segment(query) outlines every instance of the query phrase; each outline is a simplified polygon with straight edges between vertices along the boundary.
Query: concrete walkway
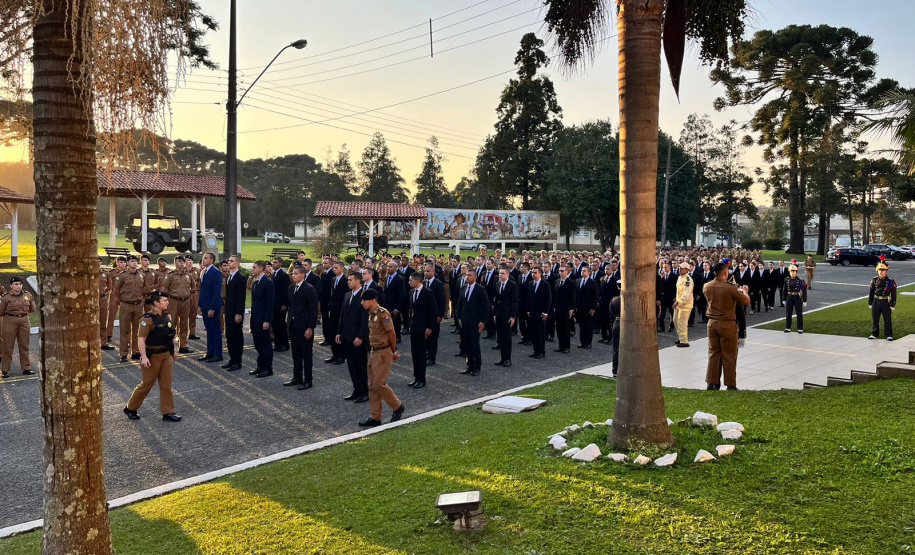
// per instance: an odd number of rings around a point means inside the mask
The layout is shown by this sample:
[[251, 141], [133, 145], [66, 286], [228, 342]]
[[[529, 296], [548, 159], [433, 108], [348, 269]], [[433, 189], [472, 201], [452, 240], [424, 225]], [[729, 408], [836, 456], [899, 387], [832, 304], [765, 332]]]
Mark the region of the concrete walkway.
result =
[[[889, 343], [885, 339], [871, 340], [861, 338], [816, 334], [801, 334], [750, 328], [745, 346], [738, 353], [737, 382], [739, 389], [755, 390], [802, 389], [804, 382], [826, 385], [827, 376], [849, 378], [852, 370], [875, 372], [877, 363], [885, 361], [907, 362], [909, 350], [915, 351], [915, 333]], [[668, 347], [660, 350], [662, 384], [667, 387], [706, 389], [705, 378], [708, 356], [708, 340], [704, 338], [691, 341], [691, 348]], [[610, 363], [579, 371], [584, 374], [608, 377], [612, 374]]]

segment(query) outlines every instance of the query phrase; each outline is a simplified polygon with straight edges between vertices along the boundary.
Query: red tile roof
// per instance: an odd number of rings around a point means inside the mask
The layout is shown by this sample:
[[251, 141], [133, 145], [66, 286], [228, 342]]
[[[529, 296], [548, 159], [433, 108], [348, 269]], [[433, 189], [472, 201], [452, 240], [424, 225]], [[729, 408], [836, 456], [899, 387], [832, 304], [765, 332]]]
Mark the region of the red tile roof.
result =
[[407, 220], [422, 219], [426, 217], [426, 209], [423, 205], [415, 204], [405, 204], [374, 202], [352, 201], [318, 201], [314, 213], [315, 217], [343, 218], [389, 220]]
[[4, 203], [25, 204], [34, 204], [34, 198], [14, 191], [4, 187], [0, 186], [0, 202]]
[[[145, 192], [156, 198], [181, 198], [194, 196], [225, 197], [225, 177], [189, 174], [164, 173], [124, 170], [115, 170], [109, 174], [101, 168], [96, 171], [100, 195], [111, 197], [134, 197], [139, 193]], [[237, 197], [241, 200], [256, 200], [255, 196], [243, 187], [237, 186]]]

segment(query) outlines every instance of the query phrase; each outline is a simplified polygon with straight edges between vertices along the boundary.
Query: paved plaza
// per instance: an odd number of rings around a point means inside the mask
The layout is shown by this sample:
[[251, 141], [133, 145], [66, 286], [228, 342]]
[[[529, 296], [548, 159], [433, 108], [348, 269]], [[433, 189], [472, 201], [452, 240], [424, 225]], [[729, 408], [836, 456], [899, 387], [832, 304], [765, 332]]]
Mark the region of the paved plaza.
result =
[[[153, 390], [140, 410], [141, 421], [129, 421], [121, 411], [141, 375], [136, 362], [119, 363], [114, 351], [104, 352], [104, 406], [106, 477], [110, 499], [359, 430], [357, 421], [368, 416], [368, 407], [341, 400], [352, 389], [346, 367], [322, 363], [330, 349], [316, 346], [314, 389], [302, 391], [280, 385], [290, 377], [291, 357], [288, 352], [275, 354], [275, 376], [258, 380], [246, 374], [255, 358], [247, 333], [243, 370], [231, 373], [196, 360], [206, 343], [192, 340], [193, 354], [179, 357], [174, 378], [175, 405], [185, 421], [174, 425], [160, 421], [157, 389]], [[464, 366], [448, 319], [443, 325], [437, 366], [429, 368], [427, 387], [416, 391], [405, 386], [413, 379], [408, 337], [400, 347], [404, 357], [396, 362], [389, 382], [404, 403], [407, 417], [583, 369], [607, 367], [612, 355], [611, 348], [595, 341], [593, 350], [573, 349], [569, 356], [553, 353], [556, 343], [547, 343], [547, 357], [541, 361], [528, 358], [531, 348], [515, 345], [511, 369], [492, 365], [499, 358], [494, 341], [482, 341], [484, 363], [480, 377], [457, 374]], [[738, 386], [748, 389], [799, 388], [805, 380], [824, 384], [826, 375], [847, 377], [848, 369], [871, 370], [881, 360], [905, 361], [915, 339], [904, 338], [894, 343], [806, 334], [802, 336], [752, 329], [738, 360]], [[41, 517], [42, 431], [37, 378], [18, 376], [18, 366], [13, 364], [13, 379], [0, 383], [0, 517], [1, 528]], [[692, 348], [674, 349], [675, 333], [658, 333], [664, 385], [672, 387], [704, 387], [706, 346], [704, 326], [698, 323], [690, 331]], [[874, 268], [836, 268], [820, 264], [808, 310], [864, 296]], [[901, 284], [915, 282], [915, 261], [893, 263], [892, 276]], [[750, 326], [783, 317], [783, 310], [749, 316]], [[32, 335], [33, 357], [37, 354], [37, 336]], [[386, 407], [385, 422], [391, 416]]]

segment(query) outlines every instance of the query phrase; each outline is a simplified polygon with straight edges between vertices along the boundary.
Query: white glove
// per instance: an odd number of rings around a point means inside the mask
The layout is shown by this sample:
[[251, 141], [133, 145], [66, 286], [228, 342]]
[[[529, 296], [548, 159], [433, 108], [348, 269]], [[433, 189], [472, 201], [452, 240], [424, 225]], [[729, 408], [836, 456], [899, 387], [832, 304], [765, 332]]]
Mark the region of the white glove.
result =
[[738, 346], [739, 348], [743, 348], [745, 345], [745, 338], [739, 338], [738, 342]]
[[895, 311], [895, 307], [891, 307], [891, 312], [894, 312]]
[[868, 306], [869, 309], [873, 307], [872, 306], [870, 303]]
[[803, 305], [804, 308], [807, 308], [807, 302], [804, 302]]

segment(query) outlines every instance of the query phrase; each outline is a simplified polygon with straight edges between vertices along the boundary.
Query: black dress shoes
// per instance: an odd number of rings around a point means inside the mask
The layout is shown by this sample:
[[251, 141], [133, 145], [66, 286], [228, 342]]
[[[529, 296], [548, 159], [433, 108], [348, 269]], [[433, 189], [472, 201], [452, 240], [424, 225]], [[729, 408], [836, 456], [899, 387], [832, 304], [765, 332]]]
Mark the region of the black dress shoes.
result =
[[412, 387], [415, 389], [420, 389], [425, 387], [426, 386], [426, 382], [421, 381], [417, 381]]
[[585, 349], [590, 349], [593, 347], [590, 345], [579, 345], [578, 348]]
[[467, 356], [463, 353], [458, 353], [453, 356], [457, 357], [462, 357]]
[[434, 366], [436, 363], [435, 359], [429, 359], [431, 360], [427, 360], [426, 363], [427, 367], [430, 366]]
[[709, 390], [720, 390], [720, 384], [709, 383], [706, 389]]
[[356, 391], [353, 391], [351, 394], [343, 398], [344, 400], [348, 401], [352, 401], [358, 398], [360, 396], [358, 396]]
[[134, 420], [138, 420], [141, 418], [140, 417], [136, 411], [131, 410], [124, 406], [123, 411], [127, 416], [129, 419]]
[[141, 356], [139, 352], [135, 352], [131, 357], [132, 360], [140, 360], [141, 358]]
[[255, 375], [256, 378], [262, 378], [272, 376], [273, 374], [272, 370], [267, 370], [265, 369], [256, 374]]
[[497, 350], [501, 348], [499, 347], [501, 346], [497, 345], [490, 348], [493, 350]]
[[480, 373], [480, 371], [478, 370], [472, 370], [470, 374], [472, 376], [478, 376]]
[[210, 355], [204, 355], [206, 356], [199, 357], [197, 360], [199, 361], [206, 362], [211, 358]]
[[313, 386], [311, 382], [305, 382], [303, 383], [297, 387], [297, 390], [306, 390], [312, 388]]
[[25, 369], [24, 371], [23, 369], [22, 375], [29, 376], [34, 375], [35, 373], [33, 370], [29, 369]]
[[468, 368], [460, 372], [458, 373], [464, 375], [469, 375], [473, 374], [473, 370], [469, 368]]
[[499, 360], [499, 361], [494, 363], [495, 366], [502, 366], [505, 361], [503, 360]]
[[507, 360], [502, 363], [502, 367], [506, 367], [504, 368], [510, 367], [512, 366], [512, 362], [511, 360]]
[[563, 349], [554, 349], [554, 352], [559, 353], [563, 352]]
[[189, 341], [190, 340], [199, 340], [202, 339], [198, 336], [194, 334], [192, 334], [188, 336]]
[[317, 344], [320, 346], [327, 346], [331, 344], [326, 340], [323, 341]]
[[732, 391], [736, 391], [739, 389], [735, 386], [727, 386], [726, 390]]
[[252, 376], [256, 375], [261, 372], [261, 369], [259, 368], [254, 368], [247, 373]]
[[283, 386], [292, 386], [301, 385], [302, 383], [301, 381], [294, 379], [283, 383]]
[[371, 418], [367, 418], [358, 422], [358, 425], [362, 427], [374, 427], [382, 424], [381, 421]]
[[570, 349], [568, 348], [564, 349], [562, 351], [563, 354], [568, 354], [570, 353]]
[[359, 404], [364, 403], [369, 401], [369, 397], [367, 395], [363, 395], [361, 396], [356, 398], [354, 401], [355, 404]]
[[333, 356], [324, 360], [325, 363], [335, 363], [337, 359]]
[[532, 346], [533, 344], [533, 342], [531, 341], [526, 341], [521, 345], [528, 346]]
[[229, 365], [226, 369], [227, 371], [232, 372], [236, 371], [241, 369], [241, 365], [237, 363]]
[[341, 365], [345, 363], [345, 358], [339, 358], [333, 363], [336, 365]]
[[530, 358], [538, 359], [542, 359], [545, 358], [545, 354], [539, 353], [535, 354], [529, 355]]
[[418, 381], [419, 380], [414, 379], [413, 381], [408, 384], [408, 387], [414, 387]]
[[178, 349], [178, 353], [181, 354], [188, 354], [192, 352], [193, 352], [193, 350], [187, 347], [182, 347]]
[[[126, 356], [121, 356], [119, 360], [119, 362], [121, 362], [123, 363], [128, 361], [128, 357]], [[205, 358], [201, 359], [198, 360], [205, 360]]]
[[206, 360], [205, 362], [209, 363], [220, 362], [224, 360], [224, 356], [215, 356], [217, 357], [212, 357]]
[[276, 347], [273, 349], [275, 353], [276, 352], [284, 352], [289, 350], [289, 347], [283, 346], [279, 346], [281, 347]]
[[230, 362], [227, 363], [220, 366], [223, 369], [227, 369], [231, 367], [234, 363], [230, 361]]
[[101, 345], [101, 350], [114, 350], [115, 348], [114, 346], [108, 345], [107, 344], [102, 346]]
[[163, 421], [172, 422], [180, 422], [182, 419], [182, 417], [174, 413], [169, 413], [167, 414], [163, 414], [162, 419]]
[[392, 416], [390, 422], [394, 422], [399, 421], [404, 413], [405, 409], [405, 407], [402, 403], [401, 406], [397, 410], [393, 411]]

